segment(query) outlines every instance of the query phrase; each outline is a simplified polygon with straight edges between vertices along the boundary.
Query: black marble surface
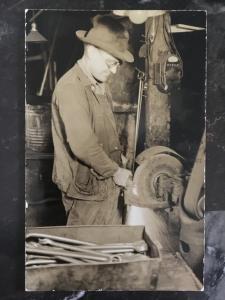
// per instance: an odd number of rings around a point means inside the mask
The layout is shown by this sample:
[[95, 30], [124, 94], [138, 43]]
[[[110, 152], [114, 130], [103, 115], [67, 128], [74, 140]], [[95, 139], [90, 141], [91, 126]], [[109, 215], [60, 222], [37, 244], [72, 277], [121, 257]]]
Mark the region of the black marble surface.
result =
[[[201, 300], [205, 299], [216, 300], [224, 299], [225, 282], [224, 277], [225, 237], [224, 233], [225, 219], [225, 203], [224, 199], [225, 181], [225, 136], [224, 132], [225, 124], [225, 82], [224, 78], [225, 70], [225, 35], [224, 31], [225, 25], [225, 6], [224, 1], [201, 1], [193, 0], [173, 1], [169, 0], [111, 1], [40, 0], [0, 0], [0, 79], [0, 178], [1, 186], [0, 235], [1, 239], [0, 262], [0, 299], [57, 299], [70, 300], [80, 299], [146, 299], [164, 299]], [[24, 292], [24, 159], [24, 8], [102, 9], [202, 9], [206, 9], [208, 13], [208, 59], [207, 114], [207, 166], [206, 170], [207, 190], [207, 200], [206, 207], [207, 211], [214, 210], [214, 212], [208, 212], [206, 218], [206, 243], [207, 249], [205, 263], [205, 292], [192, 293], [186, 292], [106, 292], [70, 293], [48, 292], [42, 293]]]

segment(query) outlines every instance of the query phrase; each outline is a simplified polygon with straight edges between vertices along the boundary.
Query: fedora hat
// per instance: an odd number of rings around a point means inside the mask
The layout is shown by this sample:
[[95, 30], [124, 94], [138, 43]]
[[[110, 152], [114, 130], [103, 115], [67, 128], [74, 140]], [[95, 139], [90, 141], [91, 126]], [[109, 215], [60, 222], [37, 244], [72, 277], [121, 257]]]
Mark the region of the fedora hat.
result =
[[82, 42], [90, 44], [99, 48], [109, 53], [113, 56], [123, 61], [129, 62], [133, 62], [134, 58], [132, 54], [128, 49], [129, 33], [119, 21], [112, 16], [108, 15], [104, 15], [102, 16], [98, 15], [93, 18], [93, 27], [89, 31], [81, 30], [76, 31], [76, 35]]

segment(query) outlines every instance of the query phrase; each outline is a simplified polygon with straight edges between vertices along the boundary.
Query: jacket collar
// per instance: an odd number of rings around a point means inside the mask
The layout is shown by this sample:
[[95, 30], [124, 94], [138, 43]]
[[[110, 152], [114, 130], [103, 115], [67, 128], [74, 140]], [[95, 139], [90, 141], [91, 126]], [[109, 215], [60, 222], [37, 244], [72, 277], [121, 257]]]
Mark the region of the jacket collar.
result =
[[76, 63], [73, 68], [73, 70], [76, 75], [83, 84], [85, 86], [91, 86], [92, 83], [88, 76], [87, 76], [81, 68], [79, 64], [77, 63]]
[[105, 93], [105, 85], [106, 84], [97, 82], [97, 81], [89, 71], [85, 64], [85, 62], [81, 59], [79, 60], [78, 60], [74, 67], [79, 78], [82, 82], [83, 82], [84, 86], [90, 86], [92, 91], [96, 94], [104, 95]]
[[[96, 92], [96, 87], [98, 84], [96, 80], [94, 85], [94, 81], [95, 79], [93, 77], [93, 81], [89, 78], [81, 67], [80, 64], [79, 65], [78, 62], [74, 65], [73, 70], [76, 74], [76, 75], [85, 87], [86, 89], [90, 91], [94, 98], [97, 99], [98, 102], [101, 103], [101, 96], [97, 93]], [[113, 114], [111, 111], [111, 115], [109, 119], [116, 133], [117, 133], [117, 131]], [[109, 97], [109, 94], [111, 99], [111, 93], [109, 93], [109, 90], [106, 84], [106, 92]]]

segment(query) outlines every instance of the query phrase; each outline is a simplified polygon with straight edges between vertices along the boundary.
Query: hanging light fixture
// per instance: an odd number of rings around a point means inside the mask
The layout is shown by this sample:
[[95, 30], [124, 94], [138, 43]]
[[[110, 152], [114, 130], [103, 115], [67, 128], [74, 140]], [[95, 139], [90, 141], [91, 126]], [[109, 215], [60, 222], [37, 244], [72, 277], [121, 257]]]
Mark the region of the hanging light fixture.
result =
[[26, 42], [35, 43], [42, 43], [47, 42], [47, 40], [42, 34], [41, 35], [37, 29], [37, 26], [35, 22], [34, 21], [31, 25], [31, 29], [30, 33], [26, 36]]
[[148, 11], [142, 10], [131, 10], [128, 15], [131, 21], [135, 24], [141, 24], [145, 22], [148, 17], [147, 12]]
[[115, 15], [122, 16], [128, 16], [132, 22], [136, 24], [140, 24], [144, 23], [147, 19], [149, 17], [153, 17], [161, 15], [165, 13], [167, 11], [161, 10], [113, 10], [113, 12]]

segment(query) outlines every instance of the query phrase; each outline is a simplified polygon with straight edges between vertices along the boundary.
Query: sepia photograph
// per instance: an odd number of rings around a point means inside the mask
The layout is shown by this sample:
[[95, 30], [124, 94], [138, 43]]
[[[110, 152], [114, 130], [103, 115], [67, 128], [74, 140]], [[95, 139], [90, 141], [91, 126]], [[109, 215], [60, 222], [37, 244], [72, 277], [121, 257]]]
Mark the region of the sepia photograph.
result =
[[205, 10], [94, 10], [26, 9], [25, 14], [25, 206], [25, 291], [93, 291], [100, 290], [123, 291], [204, 291], [203, 261], [204, 254], [206, 115], [206, 69], [207, 15]]

